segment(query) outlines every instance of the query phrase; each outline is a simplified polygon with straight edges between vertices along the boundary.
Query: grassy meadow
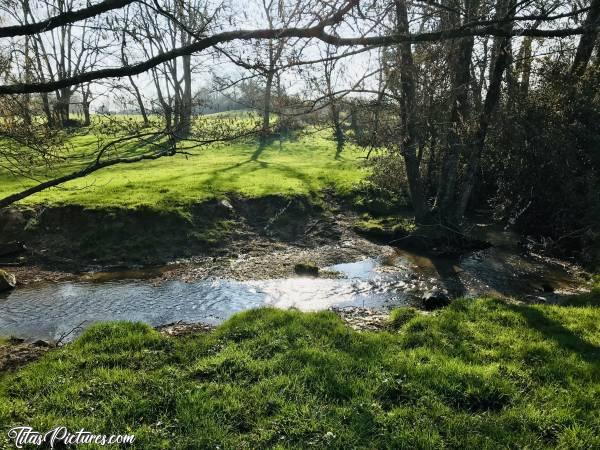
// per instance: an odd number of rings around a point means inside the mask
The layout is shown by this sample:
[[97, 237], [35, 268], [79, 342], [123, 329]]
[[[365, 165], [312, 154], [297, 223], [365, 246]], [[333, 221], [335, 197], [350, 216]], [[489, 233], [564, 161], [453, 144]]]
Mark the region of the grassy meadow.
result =
[[[82, 178], [34, 195], [21, 202], [25, 204], [75, 204], [93, 208], [150, 206], [158, 209], [189, 204], [230, 194], [238, 194], [249, 197], [296, 194], [313, 195], [329, 187], [343, 193], [349, 190], [366, 175], [361, 163], [364, 152], [349, 144], [336, 159], [336, 144], [330, 139], [331, 131], [316, 131], [294, 139], [276, 140], [262, 147], [255, 139], [204, 146], [188, 150], [191, 155], [178, 155], [157, 160], [109, 167]], [[106, 142], [115, 136], [107, 135], [99, 122], [88, 131], [80, 130], [66, 138], [67, 150], [63, 160], [49, 169], [42, 165], [32, 170], [33, 177], [42, 180], [81, 169], [93, 160], [99, 141]], [[0, 167], [0, 198], [36, 184], [34, 180], [15, 176]], [[128, 143], [119, 150], [119, 155], [132, 156], [148, 149]], [[204, 122], [223, 120], [223, 115], [215, 115], [215, 118], [203, 118]], [[191, 143], [182, 142], [187, 148]]]
[[131, 433], [136, 435], [135, 449], [245, 448], [340, 448], [441, 449], [552, 448], [577, 449], [600, 448], [600, 310], [597, 306], [600, 290], [574, 302], [577, 306], [514, 305], [495, 300], [460, 300], [435, 315], [424, 316], [406, 308], [393, 315], [388, 332], [354, 332], [334, 314], [260, 309], [238, 314], [212, 332], [186, 337], [166, 337], [144, 324], [112, 323], [93, 326], [72, 344], [44, 355], [43, 359], [0, 379], [0, 447], [9, 427], [25, 423], [40, 431], [64, 424], [74, 431], [83, 428], [102, 434]]

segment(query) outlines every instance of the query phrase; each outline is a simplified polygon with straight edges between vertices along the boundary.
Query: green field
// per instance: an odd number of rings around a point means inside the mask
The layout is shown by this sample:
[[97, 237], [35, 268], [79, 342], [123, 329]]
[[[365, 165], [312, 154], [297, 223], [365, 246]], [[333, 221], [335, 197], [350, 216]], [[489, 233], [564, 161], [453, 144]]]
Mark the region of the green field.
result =
[[[185, 205], [233, 193], [254, 197], [272, 194], [315, 194], [329, 187], [341, 192], [348, 191], [365, 176], [360, 157], [364, 157], [364, 152], [350, 145], [345, 148], [340, 158], [336, 158], [336, 144], [329, 138], [330, 132], [322, 131], [308, 134], [299, 138], [273, 142], [261, 148], [254, 139], [224, 144], [214, 144], [190, 150], [192, 155], [178, 155], [158, 160], [108, 167], [83, 178], [32, 196], [22, 202], [26, 204], [76, 204], [92, 207], [118, 206], [123, 207], [150, 206], [156, 208]], [[32, 173], [39, 180], [77, 170], [83, 167], [92, 159], [97, 147], [98, 137], [91, 133], [68, 138], [69, 151], [66, 160], [48, 170], [43, 167], [33, 168]], [[36, 183], [26, 178], [18, 177], [0, 169], [0, 197], [17, 192]], [[126, 148], [120, 154], [133, 154], [145, 150]]]
[[134, 433], [138, 449], [247, 448], [495, 448], [600, 448], [600, 308], [585, 305], [592, 301], [598, 304], [599, 291], [569, 307], [513, 305], [493, 300], [461, 300], [435, 315], [424, 316], [406, 309], [394, 316], [393, 328], [385, 332], [353, 332], [331, 312], [309, 313], [264, 309], [240, 313], [212, 332], [184, 338], [166, 337], [144, 324], [113, 323], [94, 326], [70, 346], [48, 353], [42, 360], [0, 379], [0, 446], [9, 427], [27, 424], [40, 431], [64, 424], [74, 431], [81, 428], [101, 434]]

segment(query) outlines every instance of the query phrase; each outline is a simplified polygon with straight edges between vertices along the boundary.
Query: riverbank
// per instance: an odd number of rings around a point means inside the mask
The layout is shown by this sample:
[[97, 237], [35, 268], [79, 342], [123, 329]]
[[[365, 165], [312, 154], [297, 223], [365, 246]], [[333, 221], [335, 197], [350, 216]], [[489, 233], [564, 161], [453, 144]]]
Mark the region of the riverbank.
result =
[[[375, 222], [367, 212], [364, 203], [358, 209], [355, 198], [341, 198], [326, 192], [317, 201], [301, 196], [291, 197], [235, 198], [200, 203], [187, 218], [177, 214], [165, 218], [158, 212], [90, 210], [74, 206], [52, 208], [38, 215], [36, 227], [27, 226], [31, 221], [23, 210], [11, 210], [11, 221], [4, 221], [4, 230], [13, 230], [13, 237], [26, 239], [27, 253], [9, 258], [23, 259], [23, 264], [6, 267], [18, 278], [17, 290], [0, 295], [0, 326], [5, 336], [53, 342], [80, 324], [85, 328], [96, 322], [119, 320], [124, 316], [158, 326], [177, 321], [200, 322], [216, 325], [237, 312], [262, 306], [299, 309], [305, 311], [352, 308], [366, 309], [376, 316], [386, 315], [392, 308], [409, 305], [426, 311], [446, 305], [454, 298], [490, 296], [528, 303], [562, 304], [570, 295], [586, 289], [586, 274], [574, 264], [529, 253], [518, 245], [519, 236], [492, 223], [475, 223], [473, 234], [487, 246], [459, 254], [441, 255], [434, 249], [404, 249], [394, 242], [399, 234], [411, 232], [408, 215], [394, 221], [385, 218], [384, 226], [392, 229], [393, 236], [365, 232], [362, 224]], [[235, 224], [212, 245], [196, 244], [190, 236], [206, 235], [207, 230], [224, 220]], [[361, 320], [354, 323], [362, 329]]]
[[[585, 272], [572, 261], [562, 261], [531, 252], [519, 244], [524, 238], [484, 218], [470, 226], [474, 238], [485, 245], [457, 253], [444, 254], [432, 243], [428, 248], [405, 246], [405, 237], [413, 232], [414, 226], [410, 213], [402, 204], [395, 206], [390, 198], [356, 188], [351, 195], [344, 196], [325, 190], [317, 196], [271, 196], [248, 198], [231, 195], [227, 198], [204, 201], [182, 210], [160, 211], [149, 208], [127, 209], [89, 209], [78, 205], [62, 206], [15, 207], [0, 212], [0, 230], [4, 240], [23, 243], [24, 251], [0, 256], [0, 267], [16, 274], [20, 287], [35, 283], [71, 281], [98, 282], [140, 278], [154, 284], [174, 279], [189, 282], [211, 278], [242, 281], [287, 278], [308, 273], [298, 272], [299, 268], [319, 270], [319, 277], [336, 277], [326, 268], [333, 265], [358, 261], [366, 258], [379, 259], [383, 266], [413, 268], [416, 275], [439, 279], [454, 296], [466, 295], [470, 284], [480, 284], [478, 294], [507, 295], [534, 294], [507, 286], [517, 280], [497, 279], [519, 273], [537, 284], [534, 290], [548, 293], [557, 290], [572, 290], [575, 286], [568, 278], [585, 280]], [[484, 270], [491, 273], [474, 273], [475, 280], [459, 278], [481, 265], [478, 261], [494, 259]], [[550, 272], [552, 290], [544, 289], [542, 280], [531, 280], [545, 276], [542, 272]]]
[[[353, 225], [358, 219], [358, 212], [344, 206], [344, 201], [326, 193], [317, 198], [302, 196], [271, 196], [256, 198], [230, 197], [226, 199], [206, 201], [181, 210], [167, 212], [148, 209], [88, 209], [78, 206], [15, 208], [3, 211], [0, 217], [0, 229], [5, 240], [23, 242], [26, 248], [23, 252], [0, 258], [0, 263], [18, 273], [20, 282], [25, 284], [34, 281], [67, 279], [67, 273], [98, 272], [130, 272], [132, 278], [143, 269], [151, 276], [162, 275], [190, 279], [195, 276], [214, 276], [236, 279], [264, 279], [293, 274], [293, 265], [311, 260], [320, 266], [382, 254], [379, 246], [362, 237], [353, 230]], [[235, 258], [242, 264], [236, 269], [227, 262]], [[270, 262], [261, 264], [259, 260], [265, 257], [270, 258]]]
[[77, 430], [81, 428], [97, 433], [129, 432], [137, 436], [133, 448], [242, 447], [329, 448], [446, 447], [479, 448], [499, 447], [562, 448], [587, 448], [599, 446], [598, 435], [600, 336], [600, 308], [580, 304], [576, 306], [516, 305], [494, 300], [461, 300], [433, 315], [400, 314], [386, 331], [353, 332], [334, 314], [261, 309], [238, 314], [216, 329], [177, 337], [162, 334], [145, 325], [125, 323], [100, 324], [89, 329], [75, 342], [47, 353], [41, 360], [13, 373], [0, 374], [0, 443], [7, 447], [6, 432], [11, 426], [28, 425], [39, 431], [58, 424]]

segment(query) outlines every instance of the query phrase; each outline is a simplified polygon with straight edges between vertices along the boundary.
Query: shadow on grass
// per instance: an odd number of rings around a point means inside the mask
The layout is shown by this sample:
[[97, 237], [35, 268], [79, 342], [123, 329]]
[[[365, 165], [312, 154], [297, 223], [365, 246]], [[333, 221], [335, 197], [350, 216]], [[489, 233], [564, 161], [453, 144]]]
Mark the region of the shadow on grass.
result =
[[250, 158], [250, 161], [258, 161], [258, 159], [262, 154], [267, 146], [266, 142], [262, 141], [257, 145], [256, 149]]
[[338, 140], [336, 144], [336, 151], [334, 159], [336, 160], [340, 160], [341, 159], [341, 155], [343, 151], [344, 147], [344, 143], [345, 144], [343, 140]]
[[[306, 189], [310, 191], [312, 186], [310, 177], [289, 165], [271, 162], [267, 162], [259, 159], [254, 159], [254, 155], [259, 151], [257, 150], [250, 159], [245, 160], [220, 169], [214, 170], [210, 177], [200, 184], [203, 186], [212, 187], [218, 186], [222, 182], [227, 184], [231, 181], [244, 175], [248, 175], [259, 170], [268, 169], [279, 172], [278, 174], [270, 174], [267, 176], [278, 176], [290, 178], [297, 180], [304, 185]], [[233, 172], [240, 168], [242, 172]]]
[[267, 140], [261, 140], [258, 145], [256, 149], [253, 153], [250, 158], [250, 161], [258, 161], [258, 160], [269, 143]]
[[260, 157], [265, 149], [272, 146], [277, 142], [280, 151], [282, 150], [284, 142], [294, 140], [295, 136], [287, 131], [282, 133], [275, 133], [268, 136], [264, 136], [260, 138], [256, 149], [252, 155], [250, 159], [253, 161], [257, 161]]
[[600, 363], [600, 347], [592, 344], [583, 339], [575, 333], [564, 326], [559, 322], [549, 317], [540, 310], [534, 307], [521, 305], [507, 305], [506, 307], [512, 311], [517, 313], [524, 317], [530, 327], [540, 332], [546, 338], [555, 342], [562, 348], [577, 354], [586, 361], [592, 363]]
[[[248, 165], [250, 165], [253, 163], [257, 163], [257, 165], [253, 165], [244, 171], [248, 173], [258, 170], [268, 168], [269, 163], [262, 161], [257, 161], [250, 159], [244, 161], [237, 163], [231, 165], [223, 168], [214, 170], [210, 176], [210, 177], [200, 184], [203, 186], [212, 187], [216, 185], [218, 180], [223, 176], [230, 172]], [[230, 180], [236, 177], [236, 174], [231, 174], [228, 180]]]

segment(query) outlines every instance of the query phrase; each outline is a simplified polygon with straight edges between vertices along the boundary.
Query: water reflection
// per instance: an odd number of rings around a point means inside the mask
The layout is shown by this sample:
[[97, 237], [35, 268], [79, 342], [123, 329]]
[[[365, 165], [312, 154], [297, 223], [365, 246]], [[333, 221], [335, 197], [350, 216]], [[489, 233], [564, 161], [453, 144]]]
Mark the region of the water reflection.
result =
[[442, 258], [399, 251], [394, 256], [335, 265], [326, 269], [341, 274], [339, 279], [315, 278], [293, 278], [242, 282], [226, 280], [203, 280], [195, 282], [169, 281], [155, 285], [144, 279], [132, 280], [126, 276], [91, 276], [83, 281], [36, 284], [21, 287], [0, 299], [0, 334], [35, 339], [55, 339], [85, 321], [85, 326], [101, 321], [120, 320], [142, 321], [155, 326], [180, 321], [217, 323], [242, 310], [267, 306], [282, 308], [296, 308], [304, 311], [326, 309], [333, 306], [359, 306], [383, 310], [406, 304], [431, 288], [444, 288], [453, 296], [495, 295], [522, 296], [548, 288], [557, 289], [573, 287], [578, 284], [572, 275], [561, 268], [517, 253], [512, 249], [499, 246], [469, 254], [461, 258]]
[[243, 282], [224, 280], [206, 280], [190, 283], [178, 281], [168, 281], [155, 286], [144, 281], [120, 280], [105, 282], [66, 282], [51, 284], [34, 284], [17, 289], [0, 303], [0, 334], [31, 338], [55, 339], [85, 321], [85, 326], [101, 321], [120, 320], [143, 321], [154, 326], [179, 321], [217, 323], [242, 310], [265, 306], [311, 310], [327, 309], [332, 306], [362, 306], [380, 309], [404, 303], [406, 296], [397, 290], [399, 273], [395, 276], [377, 273], [378, 262], [374, 260], [366, 260], [353, 264], [344, 264], [329, 268], [346, 275], [341, 279], [299, 278]]

